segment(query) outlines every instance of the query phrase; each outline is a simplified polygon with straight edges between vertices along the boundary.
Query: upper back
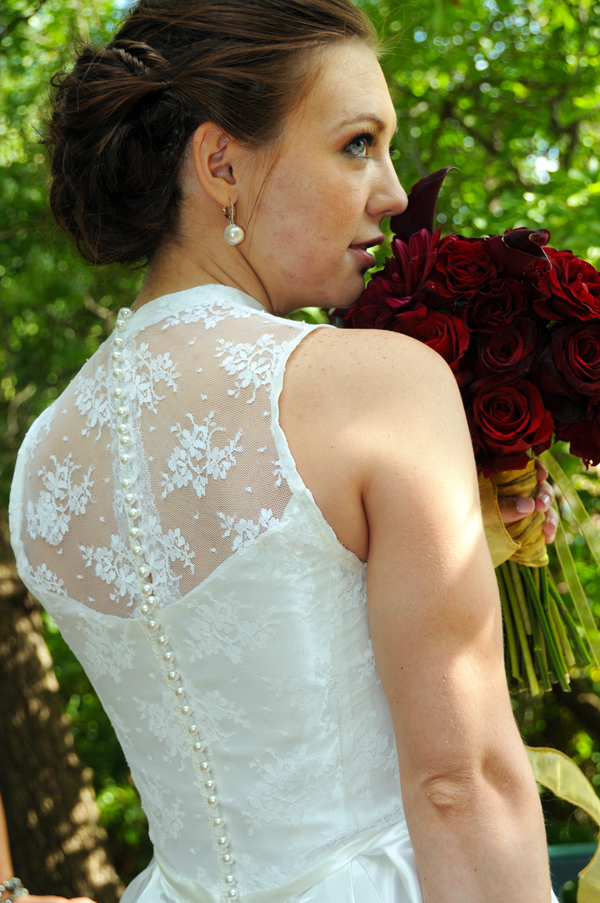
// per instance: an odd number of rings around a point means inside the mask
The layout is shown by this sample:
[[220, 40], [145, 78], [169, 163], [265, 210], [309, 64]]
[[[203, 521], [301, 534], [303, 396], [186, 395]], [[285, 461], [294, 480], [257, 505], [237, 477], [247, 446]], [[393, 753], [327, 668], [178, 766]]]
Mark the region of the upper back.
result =
[[131, 316], [121, 311], [114, 335], [98, 350], [55, 404], [36, 422], [21, 453], [25, 480], [14, 488], [13, 508], [22, 507], [22, 530], [15, 535], [21, 565], [37, 587], [61, 592], [89, 607], [122, 617], [132, 616], [139, 589], [135, 550], [141, 544], [155, 590], [166, 605], [187, 594], [234, 553], [280, 519], [291, 496], [272, 429], [272, 392], [274, 379], [282, 380], [285, 358], [311, 327], [268, 316], [258, 304], [235, 289], [207, 286], [160, 299]]

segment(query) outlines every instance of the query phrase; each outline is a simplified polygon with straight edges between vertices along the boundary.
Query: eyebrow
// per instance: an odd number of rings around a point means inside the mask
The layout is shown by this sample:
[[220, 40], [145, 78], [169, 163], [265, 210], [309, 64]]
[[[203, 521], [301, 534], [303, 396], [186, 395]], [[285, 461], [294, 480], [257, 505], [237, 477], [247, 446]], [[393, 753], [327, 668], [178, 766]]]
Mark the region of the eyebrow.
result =
[[[367, 121], [374, 123], [377, 127], [380, 133], [386, 130], [386, 123], [378, 117], [373, 115], [370, 113], [364, 113], [348, 119], [344, 120], [340, 123], [340, 126], [345, 126]], [[398, 131], [398, 126], [397, 123], [393, 133], [395, 135]]]

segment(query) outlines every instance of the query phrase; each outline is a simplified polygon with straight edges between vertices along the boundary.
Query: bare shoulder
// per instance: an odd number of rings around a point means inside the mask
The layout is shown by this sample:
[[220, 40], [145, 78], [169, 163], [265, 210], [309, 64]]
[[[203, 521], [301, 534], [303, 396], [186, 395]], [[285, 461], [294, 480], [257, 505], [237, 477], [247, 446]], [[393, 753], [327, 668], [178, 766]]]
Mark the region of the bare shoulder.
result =
[[290, 361], [288, 383], [293, 392], [295, 388], [302, 390], [302, 394], [325, 408], [350, 413], [355, 417], [362, 410], [372, 418], [376, 418], [378, 409], [384, 409], [388, 417], [393, 410], [417, 415], [427, 409], [448, 405], [463, 410], [454, 376], [442, 357], [420, 342], [398, 333], [376, 330], [319, 329], [314, 331], [298, 348]]

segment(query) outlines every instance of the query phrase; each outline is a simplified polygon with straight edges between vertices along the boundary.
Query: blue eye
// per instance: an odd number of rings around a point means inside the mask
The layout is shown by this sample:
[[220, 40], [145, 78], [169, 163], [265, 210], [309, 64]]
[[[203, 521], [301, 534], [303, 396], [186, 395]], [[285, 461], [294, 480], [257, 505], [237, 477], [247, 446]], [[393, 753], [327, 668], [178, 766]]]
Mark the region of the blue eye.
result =
[[363, 159], [368, 157], [368, 152], [375, 140], [374, 136], [369, 133], [362, 133], [354, 138], [345, 146], [344, 151], [358, 158]]

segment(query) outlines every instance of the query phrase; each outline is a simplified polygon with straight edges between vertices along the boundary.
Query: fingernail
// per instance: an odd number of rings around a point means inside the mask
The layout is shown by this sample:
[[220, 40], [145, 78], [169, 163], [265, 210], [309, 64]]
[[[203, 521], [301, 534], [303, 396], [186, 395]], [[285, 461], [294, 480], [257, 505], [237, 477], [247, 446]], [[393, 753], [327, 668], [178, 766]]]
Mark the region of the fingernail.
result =
[[535, 501], [531, 498], [519, 498], [516, 502], [516, 508], [519, 513], [524, 514], [532, 513], [535, 507]]
[[545, 505], [550, 505], [551, 501], [551, 496], [547, 493], [542, 493], [539, 497], [540, 501]]

